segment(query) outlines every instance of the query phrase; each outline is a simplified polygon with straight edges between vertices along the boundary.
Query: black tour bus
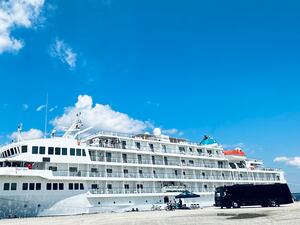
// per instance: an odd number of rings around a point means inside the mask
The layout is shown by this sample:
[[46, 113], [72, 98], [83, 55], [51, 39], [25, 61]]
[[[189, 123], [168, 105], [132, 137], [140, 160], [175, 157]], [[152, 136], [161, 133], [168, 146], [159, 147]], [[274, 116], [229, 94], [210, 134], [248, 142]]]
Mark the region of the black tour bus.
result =
[[215, 193], [215, 206], [221, 207], [232, 208], [230, 207], [237, 208], [241, 206], [261, 205], [263, 207], [272, 207], [279, 206], [282, 204], [288, 204], [293, 203], [292, 195], [287, 184], [274, 183], [276, 184], [238, 184], [230, 186], [225, 186], [217, 187]]

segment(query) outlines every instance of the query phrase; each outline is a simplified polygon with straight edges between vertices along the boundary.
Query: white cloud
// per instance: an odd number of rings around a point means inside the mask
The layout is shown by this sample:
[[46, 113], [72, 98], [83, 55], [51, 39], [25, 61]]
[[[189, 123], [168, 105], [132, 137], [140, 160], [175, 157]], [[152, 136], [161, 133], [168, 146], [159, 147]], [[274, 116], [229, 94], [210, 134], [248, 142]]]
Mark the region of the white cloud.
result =
[[52, 112], [58, 108], [58, 106], [55, 106], [51, 108], [50, 107], [49, 112]]
[[174, 135], [183, 136], [183, 132], [178, 130], [179, 129], [172, 128], [174, 129], [170, 129], [162, 130], [162, 134], [170, 135]]
[[11, 0], [7, 1], [0, 1], [0, 54], [6, 51], [11, 52], [16, 52], [20, 50], [24, 46], [24, 42], [15, 38], [11, 34], [14, 29], [20, 27], [31, 28], [38, 19], [41, 11], [44, 4], [44, 0]]
[[27, 104], [23, 104], [22, 108], [23, 106], [23, 110], [27, 110], [29, 107], [29, 105]]
[[68, 65], [71, 70], [75, 68], [76, 66], [77, 59], [77, 55], [73, 50], [72, 48], [67, 45], [64, 41], [58, 38], [57, 37], [55, 43], [50, 46], [50, 55], [53, 57], [57, 58], [63, 63]]
[[145, 104], [148, 106], [159, 108], [160, 106], [160, 104], [159, 103], [148, 100], [148, 102], [147, 100]]
[[[22, 139], [25, 140], [38, 139], [43, 137], [43, 133], [42, 131], [37, 129], [31, 128], [30, 130], [22, 132], [21, 137], [22, 135]], [[9, 137], [13, 140], [17, 140], [18, 134], [17, 132], [13, 132]]]
[[37, 107], [36, 110], [38, 112], [45, 108], [47, 106], [43, 105], [41, 105]]
[[297, 157], [291, 157], [279, 156], [281, 157], [277, 157], [272, 161], [277, 162], [281, 162], [286, 164], [287, 165], [296, 167], [300, 168], [300, 157], [296, 156]]
[[76, 119], [76, 114], [81, 113], [81, 119], [85, 127], [93, 127], [97, 131], [101, 130], [118, 132], [129, 133], [136, 133], [146, 131], [144, 130], [152, 126], [150, 123], [134, 119], [130, 117], [126, 114], [113, 110], [109, 105], [105, 105], [96, 103], [94, 106], [93, 102], [92, 97], [87, 95], [79, 95], [78, 100], [75, 105], [65, 108], [64, 115], [57, 117], [51, 122], [56, 130], [63, 130], [71, 125]]

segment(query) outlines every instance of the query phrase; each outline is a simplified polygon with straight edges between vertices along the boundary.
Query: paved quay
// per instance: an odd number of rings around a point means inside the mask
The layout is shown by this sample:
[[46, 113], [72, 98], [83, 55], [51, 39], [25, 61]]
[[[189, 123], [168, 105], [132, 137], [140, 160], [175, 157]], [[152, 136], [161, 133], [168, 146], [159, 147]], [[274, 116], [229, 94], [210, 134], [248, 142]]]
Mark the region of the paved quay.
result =
[[238, 209], [221, 209], [213, 207], [209, 208], [192, 210], [159, 211], [145, 212], [112, 213], [69, 216], [51, 217], [24, 218], [18, 219], [6, 219], [0, 220], [0, 224], [11, 225], [38, 225], [42, 224], [61, 225], [130, 225], [156, 225], [177, 225], [200, 224], [240, 224], [238, 225], [249, 224], [253, 225], [256, 224], [280, 224], [284, 225], [291, 224], [300, 224], [300, 203], [294, 203], [294, 204], [273, 208], [250, 207], [246, 207]]

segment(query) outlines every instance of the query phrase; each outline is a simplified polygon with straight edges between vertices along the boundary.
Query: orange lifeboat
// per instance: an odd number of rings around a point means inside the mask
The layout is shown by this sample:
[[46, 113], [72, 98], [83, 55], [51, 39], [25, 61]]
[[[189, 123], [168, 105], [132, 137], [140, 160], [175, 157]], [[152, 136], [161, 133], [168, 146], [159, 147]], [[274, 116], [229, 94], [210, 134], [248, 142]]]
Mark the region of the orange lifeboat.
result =
[[246, 156], [244, 152], [240, 149], [237, 149], [233, 150], [225, 150], [223, 151], [224, 155], [240, 156]]

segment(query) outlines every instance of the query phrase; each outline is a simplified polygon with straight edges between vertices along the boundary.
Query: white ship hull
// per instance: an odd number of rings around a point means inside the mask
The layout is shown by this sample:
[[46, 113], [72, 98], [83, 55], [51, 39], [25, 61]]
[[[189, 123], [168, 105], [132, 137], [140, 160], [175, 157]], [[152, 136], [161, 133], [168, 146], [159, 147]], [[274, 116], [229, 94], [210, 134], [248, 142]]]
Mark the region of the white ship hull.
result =
[[176, 196], [185, 190], [190, 191], [201, 196], [196, 198], [183, 199], [183, 203], [187, 206], [204, 207], [214, 205], [214, 191], [216, 187], [235, 184], [276, 183], [286, 183], [282, 170], [262, 168], [262, 161], [252, 160], [247, 160], [245, 156], [241, 157], [229, 158], [223, 154], [223, 148], [215, 143], [209, 145], [207, 137], [204, 144], [189, 143], [182, 139], [172, 138], [161, 135], [157, 136], [148, 134], [138, 135], [124, 135], [100, 133], [81, 140], [71, 138], [69, 134], [62, 138], [50, 138], [17, 142], [4, 146], [0, 150], [0, 218], [65, 215], [107, 212], [120, 212], [138, 210], [164, 209], [168, 203], [174, 202]]

